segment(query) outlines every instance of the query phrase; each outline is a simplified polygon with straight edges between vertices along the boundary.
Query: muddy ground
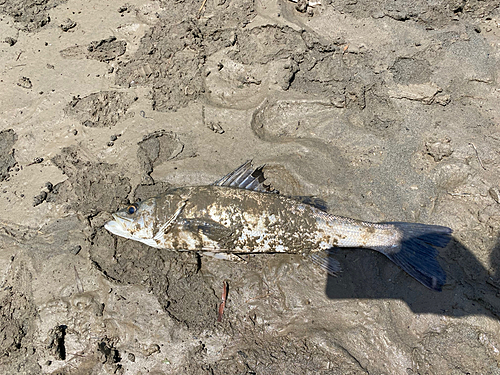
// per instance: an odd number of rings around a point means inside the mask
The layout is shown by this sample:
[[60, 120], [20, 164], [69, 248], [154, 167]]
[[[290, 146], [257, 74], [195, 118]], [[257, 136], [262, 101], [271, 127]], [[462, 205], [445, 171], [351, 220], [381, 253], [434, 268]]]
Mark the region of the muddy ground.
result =
[[[323, 0], [319, 2], [272, 0], [147, 1], [5, 0], [0, 1], [0, 222], [0, 373], [14, 374], [499, 374], [500, 348], [500, 123], [500, 1], [459, 0], [413, 1]], [[265, 172], [273, 186], [288, 195], [313, 195], [325, 199], [332, 213], [373, 221], [412, 221], [450, 226], [456, 239], [440, 253], [440, 260], [449, 277], [442, 293], [429, 291], [378, 253], [365, 250], [337, 250], [334, 255], [344, 270], [338, 278], [330, 277], [300, 256], [270, 254], [249, 257], [247, 263], [237, 264], [192, 254], [158, 250], [116, 237], [102, 228], [111, 213], [128, 202], [150, 197], [173, 186], [209, 184], [249, 159], [266, 164]], [[217, 323], [217, 308], [225, 281], [230, 291], [222, 321]]]

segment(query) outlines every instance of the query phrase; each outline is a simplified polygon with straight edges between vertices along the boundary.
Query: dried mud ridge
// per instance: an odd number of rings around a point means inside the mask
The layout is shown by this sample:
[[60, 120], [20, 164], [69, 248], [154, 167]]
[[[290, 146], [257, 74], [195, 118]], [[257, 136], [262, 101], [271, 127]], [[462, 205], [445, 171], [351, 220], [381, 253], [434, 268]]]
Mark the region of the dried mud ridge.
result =
[[[162, 1], [146, 7], [116, 4], [116, 16], [131, 12], [141, 19], [153, 20], [132, 54], [130, 41], [114, 36], [72, 45], [58, 51], [64, 61], [95, 60], [105, 65], [115, 84], [107, 89], [68, 97], [63, 114], [89, 131], [113, 132], [111, 144], [129, 120], [136, 119], [137, 89], [148, 89], [149, 111], [172, 113], [192, 110], [202, 112], [202, 122], [173, 132], [168, 124], [155, 124], [133, 142], [140, 183], [127, 173], [129, 159], [115, 165], [84, 151], [87, 138], [61, 149], [49, 160], [66, 178], [61, 183], [47, 183], [39, 195], [28, 197], [38, 209], [50, 204], [62, 210], [61, 219], [37, 229], [10, 222], [0, 225], [1, 247], [15, 250], [3, 263], [0, 303], [0, 367], [4, 373], [53, 374], [120, 373], [233, 374], [498, 373], [500, 267], [498, 169], [498, 49], [484, 24], [499, 19], [499, 3], [479, 1], [442, 1], [432, 7], [427, 1], [327, 1], [316, 7], [284, 1], [267, 5], [239, 0], [207, 3], [200, 13], [200, 1]], [[340, 278], [326, 278], [297, 257], [272, 255], [249, 258], [247, 263], [237, 265], [207, 260], [196, 254], [165, 252], [113, 236], [102, 228], [111, 213], [129, 202], [150, 197], [169, 188], [170, 182], [154, 180], [154, 170], [174, 161], [192, 160], [200, 169], [221, 159], [209, 159], [207, 125], [220, 144], [219, 149], [235, 150], [231, 157], [240, 160], [247, 149], [239, 134], [244, 134], [267, 165], [277, 189], [289, 195], [327, 191], [331, 208], [362, 218], [407, 217], [413, 221], [443, 220], [455, 229], [457, 240], [440, 254], [449, 278], [444, 291], [439, 295], [423, 289], [378, 254], [337, 251], [344, 270]], [[53, 27], [51, 13], [73, 5], [61, 0], [17, 1], [0, 1], [0, 13], [12, 18], [18, 33], [30, 37]], [[0, 131], [0, 182], [8, 183], [27, 166], [15, 161], [22, 130], [13, 126]], [[39, 286], [50, 279], [73, 284], [71, 291], [54, 296]], [[222, 323], [217, 323], [217, 308], [225, 281], [231, 288]], [[38, 90], [35, 78], [20, 75], [15, 85], [26, 92]], [[82, 23], [66, 19], [53, 29], [71, 35]], [[235, 126], [231, 117], [238, 111], [247, 115], [248, 132]], [[84, 273], [103, 276], [108, 284], [85, 285]], [[4, 48], [18, 48], [22, 38], [6, 37]], [[365, 32], [366, 43], [359, 43], [358, 30]], [[216, 111], [228, 116], [219, 122]], [[46, 289], [58, 289], [56, 281]], [[328, 174], [329, 189], [322, 173]]]

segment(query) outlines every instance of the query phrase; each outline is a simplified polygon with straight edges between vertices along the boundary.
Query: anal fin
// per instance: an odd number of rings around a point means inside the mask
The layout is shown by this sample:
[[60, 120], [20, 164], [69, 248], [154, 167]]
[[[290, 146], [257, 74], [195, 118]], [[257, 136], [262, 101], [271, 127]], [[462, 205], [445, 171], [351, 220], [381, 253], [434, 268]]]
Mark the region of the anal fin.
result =
[[326, 251], [314, 252], [308, 255], [314, 264], [318, 266], [332, 276], [337, 276], [341, 271], [341, 267], [339, 262], [331, 256], [331, 250], [324, 250]]

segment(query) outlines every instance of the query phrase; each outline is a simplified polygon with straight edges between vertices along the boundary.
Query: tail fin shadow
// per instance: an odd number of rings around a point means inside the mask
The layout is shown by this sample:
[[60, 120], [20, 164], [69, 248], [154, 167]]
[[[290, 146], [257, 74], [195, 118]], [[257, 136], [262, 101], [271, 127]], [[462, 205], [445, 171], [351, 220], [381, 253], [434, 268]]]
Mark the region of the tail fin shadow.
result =
[[446, 248], [440, 250], [437, 258], [448, 278], [442, 287], [442, 292], [438, 293], [425, 287], [417, 282], [400, 268], [375, 251], [368, 251], [364, 249], [336, 249], [333, 257], [340, 262], [343, 271], [340, 277], [328, 276], [325, 291], [326, 296], [331, 299], [402, 299], [414, 313], [432, 313], [451, 316], [484, 315], [493, 317], [500, 320], [500, 256], [500, 239], [492, 250], [490, 270], [486, 269], [470, 251], [458, 241], [453, 239]]

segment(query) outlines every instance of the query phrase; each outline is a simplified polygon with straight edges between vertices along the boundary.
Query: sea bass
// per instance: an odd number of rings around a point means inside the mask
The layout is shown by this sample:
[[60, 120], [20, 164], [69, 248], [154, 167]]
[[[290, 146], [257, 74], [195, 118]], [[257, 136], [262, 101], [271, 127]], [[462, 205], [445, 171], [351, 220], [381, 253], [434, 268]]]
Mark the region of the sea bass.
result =
[[452, 231], [449, 227], [403, 222], [372, 223], [329, 214], [319, 200], [308, 197], [286, 197], [264, 184], [263, 167], [254, 168], [250, 160], [212, 185], [176, 188], [167, 191], [159, 196], [135, 203], [113, 214], [114, 219], [105, 224], [106, 229], [116, 235], [141, 242], [156, 248], [183, 251], [197, 251], [213, 256], [226, 259], [237, 259], [237, 254], [252, 253], [298, 253], [309, 255], [311, 259], [332, 274], [336, 274], [340, 268], [338, 262], [330, 258], [328, 250], [333, 247], [364, 248], [381, 252], [422, 284], [431, 289], [440, 291], [446, 280], [446, 275], [437, 260], [437, 247], [445, 247], [451, 239]]

